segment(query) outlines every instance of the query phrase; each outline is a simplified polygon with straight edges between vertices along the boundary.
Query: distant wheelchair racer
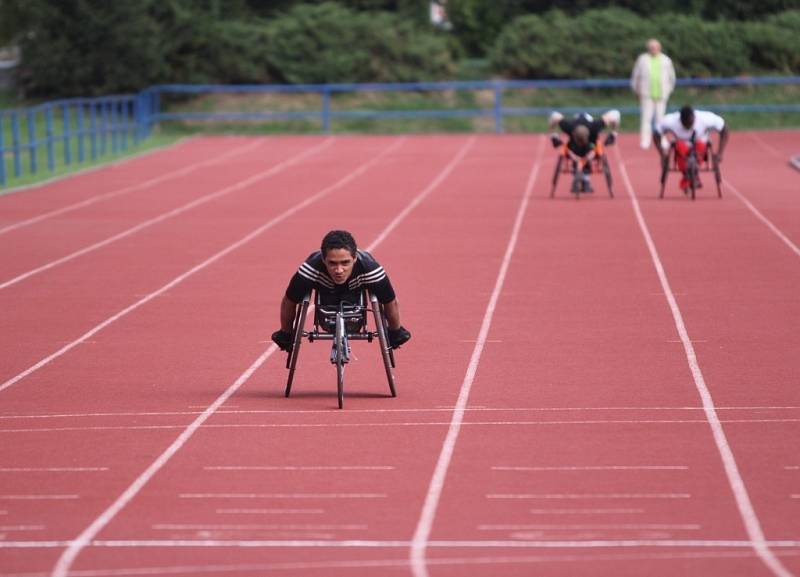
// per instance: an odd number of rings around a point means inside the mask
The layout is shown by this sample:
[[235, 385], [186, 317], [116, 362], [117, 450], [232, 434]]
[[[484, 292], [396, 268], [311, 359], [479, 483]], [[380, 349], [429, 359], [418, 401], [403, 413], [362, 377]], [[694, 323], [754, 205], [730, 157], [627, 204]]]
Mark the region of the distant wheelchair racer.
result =
[[[551, 196], [554, 194], [560, 172], [571, 172], [574, 176], [571, 188], [571, 192], [577, 195], [581, 193], [589, 193], [594, 192], [589, 176], [593, 171], [593, 165], [605, 175], [609, 191], [609, 195], [613, 197], [611, 174], [604, 148], [613, 144], [616, 139], [616, 131], [622, 118], [618, 110], [609, 110], [602, 115], [600, 119], [595, 119], [588, 113], [579, 113], [567, 120], [558, 110], [552, 113], [549, 120], [549, 130], [551, 130], [551, 141], [554, 147], [561, 150], [553, 180]], [[609, 131], [606, 138], [600, 143], [599, 136], [605, 130]], [[567, 143], [563, 142], [557, 128], [567, 136]], [[569, 161], [565, 166], [565, 159]]]

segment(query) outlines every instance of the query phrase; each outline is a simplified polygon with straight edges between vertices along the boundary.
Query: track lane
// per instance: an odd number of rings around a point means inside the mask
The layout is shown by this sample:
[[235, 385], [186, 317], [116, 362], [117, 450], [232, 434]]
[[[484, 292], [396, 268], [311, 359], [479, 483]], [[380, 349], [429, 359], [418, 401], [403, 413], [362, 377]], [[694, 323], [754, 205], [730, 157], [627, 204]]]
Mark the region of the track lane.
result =
[[[439, 246], [446, 242], [449, 250], [463, 246], [464, 239], [469, 237], [468, 223], [481, 222], [484, 226], [505, 227], [515, 207], [520, 184], [513, 188], [514, 196], [501, 188], [495, 191], [495, 207], [487, 210], [482, 200], [485, 190], [479, 179], [490, 163], [497, 163], [497, 154], [503, 150], [490, 137], [484, 144], [483, 137], [460, 168], [442, 183], [441, 190], [437, 190], [411, 213], [405, 223], [401, 224], [396, 234], [392, 234], [378, 252], [379, 258], [388, 266], [400, 293], [407, 321], [412, 326], [440, 308], [440, 301], [415, 306], [413, 292], [403, 291], [407, 267], [422, 278], [435, 272], [442, 264], [423, 259], [424, 249], [433, 242], [429, 235], [435, 235]], [[314, 431], [282, 433], [273, 431], [266, 437], [256, 431], [254, 436], [246, 430], [228, 431], [210, 428], [199, 431], [197, 439], [188, 444], [153, 482], [104, 534], [127, 536], [131, 533], [148, 530], [151, 534], [156, 531], [147, 525], [169, 525], [182, 524], [181, 514], [185, 513], [201, 520], [204, 515], [190, 512], [197, 507], [197, 501], [183, 499], [169, 507], [153, 507], [153, 498], [157, 501], [165, 495], [170, 495], [203, 492], [203, 485], [214, 479], [219, 479], [214, 485], [236, 483], [243, 492], [249, 484], [250, 490], [263, 487], [276, 472], [232, 475], [218, 471], [199, 474], [196, 469], [197, 459], [196, 451], [205, 452], [212, 448], [212, 454], [234, 456], [238, 462], [246, 462], [253, 457], [257, 460], [264, 450], [281, 451], [276, 456], [292, 454], [282, 452], [283, 440], [306, 447], [324, 447], [325, 437]], [[343, 206], [364, 206], [364, 214], [385, 214], [386, 209], [405, 201], [414, 190], [409, 187], [408, 178], [418, 180], [421, 166], [441, 170], [443, 154], [449, 150], [446, 158], [452, 156], [453, 144], [463, 145], [464, 139], [438, 139], [422, 138], [423, 144], [418, 144], [415, 153], [388, 171], [378, 173], [367, 190], [357, 186], [352, 197], [345, 191], [343, 197], [333, 197], [306, 215], [309, 223], [318, 223], [327, 230], [330, 220], [326, 215]], [[378, 497], [368, 500], [369, 507], [363, 511], [370, 519], [366, 521], [345, 521], [339, 515], [352, 516], [352, 509], [347, 507], [348, 499], [343, 503], [323, 498], [326, 507], [335, 507], [321, 520], [312, 523], [331, 525], [368, 525], [367, 534], [374, 534], [406, 532], [410, 533], [415, 511], [409, 511], [405, 532], [398, 528], [386, 511], [403, 511], [402, 502], [415, 491], [419, 497], [423, 484], [398, 483], [396, 473], [384, 491], [392, 491], [394, 498], [390, 500]], [[291, 402], [291, 408], [303, 409], [305, 405], [328, 407], [335, 403], [335, 397], [331, 396], [329, 378], [317, 385], [298, 379], [297, 397], [287, 401], [282, 398], [281, 393], [285, 370], [277, 359], [269, 362], [258, 375], [262, 379], [274, 373], [279, 381], [270, 395], [264, 396], [265, 381], [252, 380], [231, 402], [239, 406], [246, 403], [261, 406], [272, 398], [281, 406]], [[339, 486], [324, 483], [318, 474], [307, 473], [298, 477], [296, 472], [278, 473], [275, 487], [285, 486], [285, 482], [293, 477], [303, 480], [304, 490], [296, 489], [301, 494], [355, 492], [360, 495], [376, 482], [375, 476], [387, 473], [382, 470], [371, 474], [363, 473], [354, 478], [352, 472], [331, 473], [336, 476], [330, 480]], [[361, 366], [349, 374], [351, 396], [347, 400], [349, 409], [361, 403], [374, 404], [373, 394], [386, 395], [378, 363], [367, 363], [373, 359], [366, 355], [374, 349], [367, 349]], [[371, 437], [355, 432], [342, 437], [338, 446], [348, 454], [325, 451], [306, 456], [316, 461], [327, 459], [363, 460], [386, 450]], [[400, 474], [407, 479], [419, 466], [418, 457], [410, 440], [418, 438], [417, 448], [421, 449], [423, 443], [431, 443], [426, 430], [415, 433], [401, 431], [392, 435], [404, 462]], [[427, 398], [436, 382], [435, 377], [414, 371], [414, 360], [406, 360], [410, 375], [401, 381], [406, 383], [400, 398], [390, 401], [412, 402]], [[523, 181], [529, 166], [528, 154], [520, 154], [510, 162], [501, 181]], [[234, 554], [238, 560], [254, 556], [263, 560], [265, 553], [257, 551], [226, 551], [224, 549], [215, 554], [227, 560]], [[102, 551], [90, 547], [81, 555], [75, 567], [80, 568], [82, 563], [92, 564], [97, 555], [103, 555]], [[450, 266], [452, 271], [459, 272], [456, 279], [463, 279], [470, 269], [470, 263], [457, 258]], [[169, 551], [176, 563], [183, 558], [195, 559], [197, 555], [207, 556], [207, 551]], [[281, 274], [276, 278], [271, 278], [269, 286], [274, 285], [274, 307], [286, 281], [286, 274]], [[327, 548], [310, 555], [332, 558], [352, 558], [353, 552], [330, 552]], [[445, 352], [444, 358], [452, 359], [456, 351], [463, 351], [465, 361], [471, 347], [467, 344], [456, 343], [452, 350]], [[396, 197], [370, 198], [381, 184], [384, 190], [403, 191]], [[432, 287], [433, 292], [447, 294], [455, 285], [455, 280], [448, 282], [443, 278], [440, 286]], [[273, 559], [296, 557], [298, 553], [269, 551], [268, 558]], [[359, 225], [359, 237], [363, 238], [370, 229], [375, 230], [380, 222]], [[418, 230], [421, 224], [425, 226], [426, 234], [409, 240], [409, 235], [401, 232]], [[309, 347], [305, 361], [309, 361], [309, 371], [314, 370], [314, 354], [315, 347]], [[480, 253], [490, 255], [495, 241], [488, 237]], [[399, 249], [411, 252], [407, 260], [392, 255]], [[275, 313], [270, 308], [266, 321], [262, 321], [260, 328], [262, 333]], [[387, 555], [378, 551], [357, 554], [359, 558]], [[328, 414], [336, 420], [349, 415], [346, 409], [343, 413], [332, 411]], [[455, 221], [445, 218], [443, 212], [458, 213], [461, 219]], [[250, 291], [264, 291], [264, 282], [258, 285], [248, 285]], [[156, 548], [144, 555], [151, 559], [162, 554]], [[330, 367], [323, 364], [321, 376], [330, 376]], [[415, 372], [426, 386], [413, 385]], [[447, 321], [442, 317], [446, 330], [448, 322], [465, 323], [465, 318]], [[405, 548], [393, 553], [402, 560], [406, 555]], [[434, 337], [418, 331], [421, 342]], [[279, 266], [276, 261], [276, 268], [290, 271], [293, 265]], [[443, 225], [428, 229], [431, 219]], [[417, 166], [417, 176], [405, 167]], [[480, 283], [483, 275], [478, 273], [473, 280]], [[410, 348], [402, 354], [412, 356], [414, 349]], [[300, 247], [295, 259], [306, 251]], [[525, 139], [518, 139], [520, 145], [531, 141]], [[124, 550], [116, 556], [121, 563]], [[263, 246], [254, 256], [265, 253]], [[303, 452], [295, 454], [295, 458], [303, 458]], [[374, 380], [377, 376], [379, 384], [376, 391]], [[352, 531], [342, 530], [345, 536], [349, 536]], [[386, 182], [397, 182], [391, 187], [387, 187]], [[381, 493], [373, 488], [368, 494]], [[198, 487], [198, 479], [207, 480]], [[202, 499], [203, 503], [211, 504], [209, 499]], [[358, 420], [359, 413], [353, 411], [354, 417]], [[444, 365], [442, 371], [453, 370]], [[515, 166], [523, 158], [525, 163]], [[360, 219], [351, 222], [357, 225]], [[342, 206], [337, 200], [345, 201]], [[372, 505], [379, 509], [371, 510]], [[394, 244], [394, 250], [388, 250]]]
[[155, 224], [168, 221], [186, 211], [237, 192], [241, 185], [255, 176], [273, 168], [276, 173], [284, 170], [294, 162], [302, 161], [304, 154], [314, 154], [308, 138], [298, 138], [277, 149], [266, 148], [263, 139], [248, 139], [229, 149], [223, 149], [224, 140], [219, 143], [220, 153], [202, 164], [191, 163], [173, 177], [132, 194], [97, 204], [91, 204], [8, 233], [4, 238], [4, 249], [0, 254], [0, 291], [117, 242], [132, 235], [138, 234]]
[[[101, 344], [111, 345], [104, 353], [88, 351], [91, 358], [107, 359], [94, 365], [89, 372], [81, 359], [87, 352], [64, 359], [83, 375], [82, 387], [88, 384], [94, 389], [93, 402], [99, 407], [106, 403], [118, 409], [131, 409], [138, 403], [145, 403], [156, 409], [169, 402], [169, 396], [143, 397], [137, 386], [153, 379], [157, 385], [148, 389], [159, 396], [169, 391], [184, 409], [187, 403], [209, 403], [221, 383], [230, 379], [222, 376], [232, 366], [239, 366], [256, 351], [264, 348], [265, 326], [274, 315], [274, 310], [264, 311], [263, 288], [276, 281], [270, 267], [264, 264], [266, 243], [282, 245], [279, 233], [270, 233], [257, 250], [237, 262], [233, 269], [226, 268], [223, 260], [215, 270], [212, 284], [189, 281], [186, 285], [196, 287], [188, 293], [195, 296], [182, 305], [176, 300], [153, 304], [157, 311], [142, 310], [133, 326], [125, 328], [126, 322], [110, 328], [108, 340]], [[184, 326], [187, 320], [190, 324], [200, 322], [203, 330], [190, 329], [194, 338], [163, 342], [144, 341], [142, 330], [153, 323], [172, 331]], [[377, 138], [353, 148], [341, 147], [338, 155], [327, 162], [334, 165], [348, 164], [347, 156], [359, 157], [370, 151], [373, 157], [397, 140]], [[327, 178], [324, 171], [317, 170], [314, 179], [307, 170], [296, 176], [293, 191], [296, 195], [306, 184], [319, 188], [320, 178]], [[303, 257], [289, 252], [282, 262], [284, 271], [278, 284], [285, 284], [285, 278]], [[123, 458], [124, 467], [142, 467], [136, 463], [152, 454], [141, 449], [132, 455], [127, 452], [119, 457]], [[85, 400], [67, 396], [49, 399], [53, 406], [65, 406], [71, 403], [85, 404]], [[187, 381], [182, 371], [169, 368], [177, 365], [200, 370], [198, 377]], [[83, 451], [79, 435], [61, 436], [67, 446]], [[41, 375], [44, 393], [52, 380], [44, 371]], [[223, 343], [231, 335], [249, 340], [236, 340], [236, 345]], [[52, 376], [69, 374], [71, 368], [60, 367]], [[82, 492], [91, 492], [92, 483], [86, 480]], [[213, 298], [218, 308], [208, 308], [209, 295]], [[29, 399], [37, 396], [30, 388], [25, 394]], [[273, 298], [278, 299], [281, 290], [276, 285]], [[107, 440], [113, 444], [118, 437], [111, 433]], [[293, 227], [287, 223], [283, 234], [289, 233]], [[175, 434], [168, 430], [159, 434], [171, 437]], [[255, 216], [249, 214], [241, 219], [246, 222]], [[146, 364], [152, 367], [152, 376], [148, 376]], [[264, 316], [252, 314], [254, 310], [261, 310]], [[432, 140], [437, 147], [448, 144]], [[270, 263], [275, 256], [267, 249]], [[174, 311], [174, 316], [164, 315], [165, 311]], [[372, 185], [378, 185], [382, 182], [373, 178]], [[104, 438], [91, 434], [99, 443]], [[148, 345], [156, 347], [154, 356]], [[297, 246], [302, 253], [309, 248]], [[432, 157], [436, 159], [436, 150], [432, 150]], [[379, 195], [374, 195], [377, 202], [381, 202]], [[239, 282], [243, 274], [246, 282]]]
[[[698, 400], [675, 329], [628, 203], [599, 196], [579, 203], [570, 198], [548, 200], [543, 186], [527, 217], [518, 253], [514, 259], [474, 387], [470, 406], [509, 410], [470, 413], [467, 422], [486, 422], [485, 426], [466, 426], [461, 434], [432, 535], [433, 540], [476, 537], [555, 542], [537, 569], [556, 575], [590, 570], [578, 557], [570, 563], [558, 562], [558, 542], [589, 548], [588, 542], [601, 538], [619, 543], [609, 554], [608, 570], [616, 574], [649, 574], [755, 575], [766, 571], [750, 551], [743, 560], [688, 558], [688, 548], [674, 547], [674, 559], [647, 560], [648, 540], [747, 539], [706, 423], [701, 418], [685, 425], [666, 417], [663, 423], [639, 410], [596, 410], [603, 407], [676, 407], [698, 405]], [[475, 567], [470, 573], [431, 564], [429, 575], [489, 575], [491, 570]], [[532, 570], [526, 562], [504, 564], [504, 575], [526, 575]], [[517, 408], [549, 409], [575, 407], [573, 411], [539, 411], [519, 417]], [[620, 550], [630, 540], [642, 543], [627, 560]], [[431, 559], [457, 552], [436, 550], [428, 550]], [[463, 554], [476, 556], [486, 552], [470, 551]]]
[[[691, 334], [699, 341], [694, 345], [707, 382], [717, 402], [724, 405], [793, 407], [800, 402], [796, 382], [796, 363], [793, 352], [796, 348], [800, 306], [794, 288], [800, 280], [800, 264], [797, 257], [764, 228], [742, 204], [725, 197], [717, 206], [707, 203], [685, 206], [642, 202], [642, 207], [660, 251]], [[800, 532], [794, 511], [800, 512], [800, 503], [790, 497], [798, 481], [787, 468], [795, 459], [793, 446], [784, 439], [798, 438], [797, 420], [773, 423], [746, 423], [725, 425], [743, 477], [768, 538], [790, 538]], [[797, 562], [790, 558], [786, 562], [793, 574], [800, 572]], [[631, 173], [634, 188], [641, 182], [642, 174]], [[782, 415], [798, 418], [797, 411], [786, 409]], [[798, 209], [796, 200], [790, 211]]]
[[[9, 226], [16, 226], [29, 219], [36, 218], [55, 210], [63, 210], [75, 204], [96, 201], [116, 191], [141, 184], [144, 179], [161, 177], [171, 172], [185, 167], [187, 158], [206, 159], [213, 157], [219, 149], [210, 146], [207, 139], [199, 138], [182, 139], [171, 145], [72, 175], [67, 175], [53, 180], [0, 193], [0, 205], [3, 209], [0, 218], [0, 231]], [[230, 137], [228, 143], [243, 142], [240, 137]]]
[[72, 347], [85, 331], [101, 323], [113, 321], [112, 317], [143, 299], [155, 298], [154, 291], [162, 291], [157, 295], [160, 299], [166, 283], [179, 282], [183, 275], [213, 254], [241, 238], [242, 227], [256, 228], [275, 215], [296, 205], [298, 196], [314, 194], [316, 184], [307, 176], [310, 169], [318, 172], [321, 177], [336, 180], [356, 168], [374, 149], [353, 139], [343, 141], [338, 150], [347, 155], [343, 161], [336, 161], [336, 151], [321, 151], [269, 178], [253, 182], [232, 194], [195, 208], [163, 223], [148, 228], [146, 232], [129, 237], [0, 293], [3, 322], [18, 328], [15, 333], [4, 333], [2, 338], [10, 351], [4, 371], [0, 392], [38, 361], [66, 346]]

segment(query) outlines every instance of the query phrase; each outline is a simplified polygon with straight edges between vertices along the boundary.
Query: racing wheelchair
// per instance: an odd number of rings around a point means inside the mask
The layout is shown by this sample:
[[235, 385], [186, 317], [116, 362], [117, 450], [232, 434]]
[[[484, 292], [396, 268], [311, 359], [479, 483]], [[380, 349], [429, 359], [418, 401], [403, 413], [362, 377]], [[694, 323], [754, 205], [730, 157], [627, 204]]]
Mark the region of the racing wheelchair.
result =
[[554, 197], [561, 173], [572, 175], [571, 191], [577, 200], [582, 192], [589, 192], [586, 188], [588, 175], [584, 171], [586, 164], [591, 163], [590, 172], [603, 173], [610, 198], [614, 198], [612, 177], [609, 163], [605, 149], [614, 143], [615, 139], [613, 134], [608, 134], [604, 141], [595, 143], [593, 151], [586, 157], [581, 157], [572, 152], [568, 147], [567, 143], [562, 143], [558, 148], [558, 156], [553, 177], [550, 198]]
[[[690, 186], [685, 192], [691, 199], [695, 201], [698, 186], [700, 173], [713, 172], [715, 181], [718, 199], [722, 197], [721, 183], [722, 179], [721, 173], [713, 147], [712, 141], [708, 140], [703, 158], [698, 158], [694, 134], [689, 142], [690, 146], [685, 174]], [[671, 141], [669, 151], [662, 155], [661, 162], [660, 192], [659, 199], [664, 197], [667, 179], [670, 172], [682, 173], [677, 164], [677, 154], [675, 141]]]
[[[311, 307], [312, 293], [308, 293], [297, 307], [293, 324], [292, 339], [292, 347], [287, 358], [286, 367], [289, 371], [285, 392], [286, 398], [290, 395], [299, 352], [304, 338], [310, 342], [319, 341], [332, 341], [330, 361], [336, 367], [338, 406], [342, 410], [344, 402], [344, 378], [345, 368], [351, 359], [350, 341], [362, 340], [370, 342], [378, 340], [391, 396], [395, 398], [396, 392], [393, 371], [395, 364], [394, 354], [388, 342], [387, 331], [388, 326], [382, 304], [376, 298], [365, 290], [358, 293], [357, 302], [353, 303], [345, 301], [333, 305], [323, 303], [318, 292], [313, 290], [313, 329], [305, 331], [306, 318]], [[374, 327], [368, 327], [368, 318], [370, 311], [373, 317]]]

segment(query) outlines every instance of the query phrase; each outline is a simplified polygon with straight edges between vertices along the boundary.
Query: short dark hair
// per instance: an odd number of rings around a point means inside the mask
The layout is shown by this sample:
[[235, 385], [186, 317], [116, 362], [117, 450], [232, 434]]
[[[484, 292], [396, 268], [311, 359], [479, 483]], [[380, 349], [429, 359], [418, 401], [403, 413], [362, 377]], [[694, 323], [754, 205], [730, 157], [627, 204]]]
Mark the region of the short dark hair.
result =
[[326, 234], [322, 241], [321, 250], [323, 258], [326, 256], [328, 250], [335, 249], [346, 249], [350, 252], [351, 256], [355, 257], [357, 252], [357, 244], [352, 234], [347, 231], [341, 230], [333, 230]]
[[684, 126], [694, 119], [694, 112], [693, 108], [689, 105], [684, 105], [680, 110], [680, 118], [681, 122]]

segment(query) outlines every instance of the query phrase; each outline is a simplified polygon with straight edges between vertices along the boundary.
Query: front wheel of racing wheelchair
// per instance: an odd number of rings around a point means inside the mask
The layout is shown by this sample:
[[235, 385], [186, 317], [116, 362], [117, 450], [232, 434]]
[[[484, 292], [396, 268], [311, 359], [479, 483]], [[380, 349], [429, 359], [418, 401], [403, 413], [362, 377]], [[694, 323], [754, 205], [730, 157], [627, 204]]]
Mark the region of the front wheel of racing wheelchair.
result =
[[[350, 340], [364, 340], [371, 342], [377, 337], [391, 395], [395, 398], [396, 392], [393, 371], [395, 364], [394, 354], [388, 342], [387, 330], [388, 326], [382, 304], [365, 290], [361, 292], [357, 303], [342, 302], [337, 305], [328, 305], [321, 303], [319, 294], [314, 290], [314, 325], [311, 331], [305, 331], [305, 321], [311, 305], [312, 293], [307, 294], [297, 308], [293, 325], [292, 347], [287, 358], [286, 366], [289, 371], [285, 392], [286, 397], [290, 396], [299, 353], [304, 337], [310, 342], [330, 340], [332, 344], [330, 360], [336, 366], [338, 407], [343, 409], [344, 399], [344, 380], [345, 368], [350, 360]], [[370, 330], [368, 323], [368, 312], [372, 312], [374, 327]]]
[[[711, 172], [714, 176], [718, 198], [722, 198], [722, 177], [716, 154], [714, 154], [713, 144], [709, 139], [703, 158], [698, 158], [694, 140], [692, 140], [686, 162], [685, 177], [688, 181], [689, 185], [686, 191], [691, 200], [695, 200], [700, 174]], [[661, 162], [660, 193], [658, 198], [664, 198], [666, 183], [670, 172], [682, 173], [677, 164], [677, 149], [673, 140], [667, 153], [662, 155]]]

